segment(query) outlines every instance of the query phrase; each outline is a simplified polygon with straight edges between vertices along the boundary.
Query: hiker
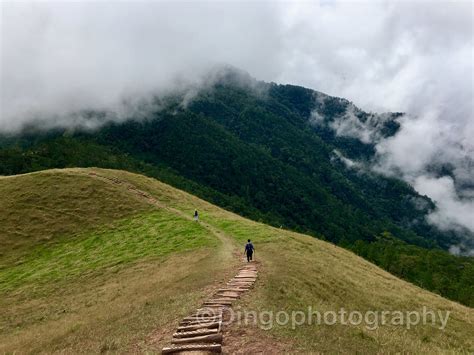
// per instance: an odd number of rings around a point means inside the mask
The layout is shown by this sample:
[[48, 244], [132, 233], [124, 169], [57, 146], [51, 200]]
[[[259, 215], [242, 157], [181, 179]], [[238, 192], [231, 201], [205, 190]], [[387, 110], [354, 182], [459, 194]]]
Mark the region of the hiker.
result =
[[248, 239], [248, 243], [245, 245], [245, 249], [244, 254], [246, 254], [247, 258], [247, 260], [249, 263], [252, 259], [253, 253], [255, 249], [250, 239]]
[[197, 221], [199, 220], [199, 217], [197, 209], [195, 209], [194, 216], [194, 220]]

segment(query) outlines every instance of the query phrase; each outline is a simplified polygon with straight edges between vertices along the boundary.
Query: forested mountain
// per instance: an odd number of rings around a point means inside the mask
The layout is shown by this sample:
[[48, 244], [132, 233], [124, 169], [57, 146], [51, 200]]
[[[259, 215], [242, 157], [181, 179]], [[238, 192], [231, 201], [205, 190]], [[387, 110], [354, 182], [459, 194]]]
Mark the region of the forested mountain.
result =
[[[457, 233], [440, 231], [426, 222], [425, 217], [435, 206], [427, 197], [418, 195], [414, 189], [402, 181], [376, 174], [365, 167], [374, 155], [373, 140], [395, 134], [399, 127], [397, 120], [401, 113], [379, 115], [363, 112], [348, 101], [301, 87], [260, 82], [235, 71], [226, 71], [217, 80], [196, 90], [190, 99], [189, 92], [180, 92], [156, 99], [157, 104], [145, 119], [133, 119], [118, 123], [110, 122], [93, 131], [62, 129], [44, 132], [27, 129], [24, 134], [3, 138], [0, 153], [0, 174], [14, 174], [56, 167], [92, 166], [124, 169], [144, 173], [191, 192], [225, 208], [251, 218], [325, 239], [353, 250], [388, 270], [417, 284], [467, 304], [474, 305], [474, 263], [472, 259], [451, 256], [445, 250], [459, 241]], [[88, 112], [93, 117], [105, 113]]]

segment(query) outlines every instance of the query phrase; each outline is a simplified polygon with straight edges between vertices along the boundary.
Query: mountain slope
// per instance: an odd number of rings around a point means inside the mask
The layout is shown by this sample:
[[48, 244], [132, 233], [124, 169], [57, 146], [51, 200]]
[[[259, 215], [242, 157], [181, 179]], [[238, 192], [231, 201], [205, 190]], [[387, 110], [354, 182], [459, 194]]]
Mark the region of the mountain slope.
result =
[[[66, 351], [70, 352], [129, 351], [157, 350], [168, 338], [179, 319], [209, 294], [216, 283], [226, 280], [236, 267], [236, 259], [231, 255], [250, 237], [255, 243], [257, 260], [261, 262], [260, 275], [254, 290], [240, 302], [241, 309], [262, 311], [305, 310], [309, 306], [322, 311], [345, 309], [361, 311], [416, 311], [425, 306], [433, 310], [451, 311], [445, 331], [434, 325], [416, 326], [409, 330], [400, 326], [381, 326], [376, 330], [370, 330], [363, 326], [326, 325], [278, 326], [266, 332], [251, 325], [245, 327], [231, 326], [231, 333], [240, 334], [243, 345], [258, 344], [265, 338], [285, 344], [292, 350], [346, 352], [357, 350], [364, 353], [387, 352], [410, 352], [473, 351], [474, 311], [400, 280], [348, 251], [311, 237], [257, 223], [236, 215], [155, 180], [126, 172], [93, 168], [57, 170], [0, 178], [0, 186], [6, 194], [16, 194], [17, 186], [21, 186], [24, 202], [9, 210], [1, 209], [2, 226], [31, 223], [35, 228], [13, 237], [18, 242], [32, 232], [37, 238], [21, 244], [22, 248], [5, 250], [1, 256], [0, 279], [1, 307], [0, 352]], [[83, 203], [96, 213], [87, 215], [76, 203], [77, 213], [64, 213], [63, 223], [67, 228], [58, 232], [53, 222], [57, 215], [71, 208], [62, 198], [68, 189], [73, 194], [78, 188], [83, 194]], [[27, 205], [29, 214], [39, 213], [47, 208], [51, 211], [40, 220], [27, 221], [23, 209]], [[195, 207], [200, 211], [201, 223], [194, 223], [190, 217]], [[55, 234], [54, 239], [41, 238]]]
[[[235, 263], [230, 254], [232, 243], [223, 245], [221, 239], [201, 225], [191, 223], [182, 215], [167, 208], [159, 208], [124, 184], [119, 184], [92, 174], [92, 170], [67, 169], [46, 171], [39, 173], [0, 178], [0, 185], [6, 196], [16, 196], [21, 186], [21, 201], [9, 204], [9, 209], [1, 209], [1, 235], [8, 235], [9, 228], [16, 226], [17, 233], [11, 234], [9, 239], [22, 247], [6, 248], [3, 239], [0, 260], [0, 309], [0, 352], [36, 352], [40, 351], [99, 352], [110, 350], [130, 350], [131, 346], [152, 346], [141, 343], [155, 328], [166, 329], [206, 294], [206, 289], [215, 279], [205, 277], [211, 273], [221, 279]], [[168, 195], [181, 193], [157, 182], [153, 184], [164, 190], [160, 195], [165, 203]], [[140, 177], [129, 174], [103, 171], [104, 176], [115, 178], [124, 175], [132, 180]], [[214, 262], [218, 262], [223, 266], [214, 271]], [[39, 215], [43, 218], [28, 218]]]
[[[355, 139], [331, 136], [328, 131], [311, 123], [312, 113], [317, 112], [328, 122], [333, 122], [351, 107], [347, 101], [302, 88], [261, 83], [231, 71], [225, 71], [213, 85], [200, 89], [185, 107], [180, 95], [158, 99], [160, 108], [150, 112], [148, 120], [131, 120], [118, 124], [109, 124], [97, 131], [86, 133], [64, 133], [70, 137], [66, 142], [53, 140], [64, 134], [61, 130], [44, 135], [31, 133], [25, 139], [27, 148], [33, 141], [32, 151], [26, 152], [3, 151], [1, 173], [16, 173], [32, 171], [35, 155], [42, 155], [42, 149], [47, 149], [45, 164], [50, 167], [65, 167], [71, 155], [76, 156], [81, 149], [76, 140], [107, 147], [119, 154], [143, 161], [153, 166], [170, 168], [179, 176], [217, 192], [216, 201], [220, 200], [235, 211], [270, 223], [321, 236], [337, 243], [359, 240], [371, 241], [378, 234], [387, 230], [402, 240], [425, 247], [448, 247], [457, 240], [455, 236], [440, 232], [426, 223], [424, 217], [434, 205], [403, 182], [367, 172], [350, 171], [337, 159], [337, 150], [350, 157], [369, 157], [372, 150], [369, 144], [358, 143]], [[99, 154], [101, 159], [85, 151], [76, 161], [77, 166], [111, 165], [107, 154]], [[396, 126], [397, 113], [385, 120]], [[53, 142], [45, 147], [34, 142]], [[73, 144], [75, 149], [68, 148], [68, 144]], [[389, 134], [390, 130], [380, 130]]]
[[[303, 87], [263, 83], [228, 70], [214, 83], [196, 91], [191, 100], [185, 101], [186, 93], [157, 99], [159, 109], [151, 110], [147, 119], [133, 119], [120, 123], [110, 123], [94, 131], [87, 132], [60, 130], [44, 132], [28, 129], [26, 134], [6, 140], [0, 150], [0, 174], [12, 174], [54, 168], [95, 166], [133, 171], [154, 177], [241, 215], [276, 226], [280, 226], [328, 240], [352, 250], [396, 275], [442, 295], [470, 306], [474, 304], [474, 258], [457, 258], [447, 252], [450, 245], [458, 243], [463, 233], [441, 231], [426, 222], [426, 216], [436, 206], [427, 197], [418, 195], [409, 185], [399, 180], [375, 174], [363, 166], [374, 154], [374, 144], [334, 133], [338, 130], [346, 131], [356, 124], [373, 137], [393, 135], [397, 130], [399, 113], [376, 115], [363, 112], [346, 100], [329, 96]], [[350, 159], [357, 159], [357, 164], [350, 166]]]

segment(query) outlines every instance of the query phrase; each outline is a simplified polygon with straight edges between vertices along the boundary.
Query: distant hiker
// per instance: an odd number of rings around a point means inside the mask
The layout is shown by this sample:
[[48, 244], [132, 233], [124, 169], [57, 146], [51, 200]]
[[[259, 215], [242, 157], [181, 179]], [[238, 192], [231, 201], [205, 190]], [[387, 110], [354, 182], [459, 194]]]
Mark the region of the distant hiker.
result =
[[194, 220], [197, 221], [199, 220], [199, 217], [197, 209], [196, 209], [194, 213]]
[[248, 239], [248, 243], [245, 246], [245, 250], [244, 254], [246, 254], [247, 258], [247, 260], [249, 263], [252, 259], [253, 253], [255, 249], [250, 239]]

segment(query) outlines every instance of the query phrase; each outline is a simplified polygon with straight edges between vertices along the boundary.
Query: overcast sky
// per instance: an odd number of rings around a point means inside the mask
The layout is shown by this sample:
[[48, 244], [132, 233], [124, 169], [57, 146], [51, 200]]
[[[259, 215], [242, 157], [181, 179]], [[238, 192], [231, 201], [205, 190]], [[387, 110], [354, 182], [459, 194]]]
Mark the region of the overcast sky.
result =
[[[388, 2], [383, 1], [347, 2], [326, 0], [319, 2], [180, 2], [119, 2], [115, 1], [59, 2], [1, 2], [1, 92], [0, 131], [14, 130], [33, 117], [46, 116], [62, 123], [68, 122], [67, 113], [85, 108], [119, 109], [123, 97], [141, 97], [170, 87], [176, 74], [195, 79], [215, 64], [226, 63], [245, 70], [258, 79], [303, 85], [329, 94], [347, 98], [365, 110], [407, 112], [401, 131], [396, 137], [377, 143], [381, 159], [378, 168], [387, 173], [394, 172], [414, 185], [418, 191], [438, 201], [439, 210], [429, 218], [442, 227], [465, 226], [474, 231], [474, 168], [472, 162], [474, 154], [473, 77], [473, 6], [471, 2], [450, 1]], [[429, 164], [450, 162], [456, 166], [456, 180], [432, 176], [425, 171]]]

